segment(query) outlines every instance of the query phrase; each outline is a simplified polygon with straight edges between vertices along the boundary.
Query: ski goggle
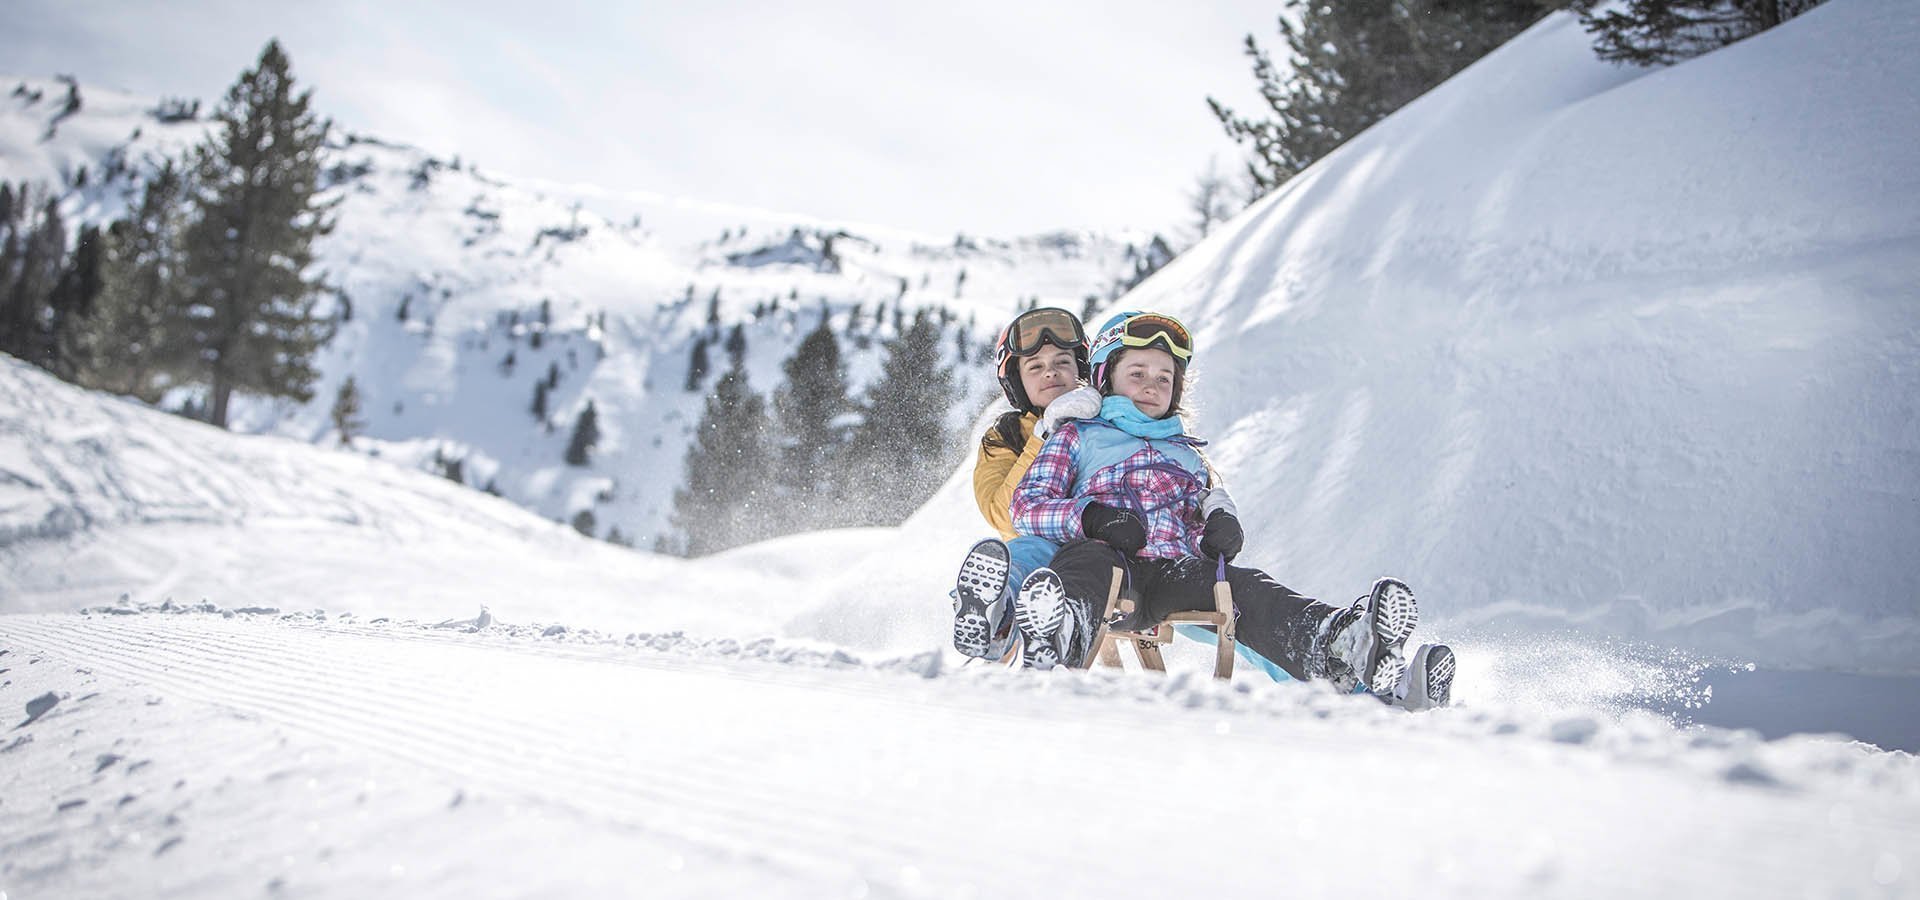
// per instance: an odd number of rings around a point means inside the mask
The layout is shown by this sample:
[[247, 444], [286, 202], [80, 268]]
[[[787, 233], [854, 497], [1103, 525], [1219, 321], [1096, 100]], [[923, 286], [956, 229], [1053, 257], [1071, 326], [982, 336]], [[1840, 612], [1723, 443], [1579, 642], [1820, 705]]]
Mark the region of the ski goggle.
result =
[[1013, 356], [1028, 356], [1049, 343], [1069, 351], [1084, 347], [1087, 341], [1080, 322], [1072, 313], [1060, 308], [1041, 308], [1022, 313], [1008, 327], [1005, 337], [1006, 351]]
[[1129, 348], [1146, 348], [1158, 345], [1180, 361], [1190, 360], [1192, 353], [1192, 338], [1185, 326], [1170, 316], [1154, 313], [1143, 313], [1129, 318], [1116, 327], [1119, 331], [1117, 339], [1121, 346]]

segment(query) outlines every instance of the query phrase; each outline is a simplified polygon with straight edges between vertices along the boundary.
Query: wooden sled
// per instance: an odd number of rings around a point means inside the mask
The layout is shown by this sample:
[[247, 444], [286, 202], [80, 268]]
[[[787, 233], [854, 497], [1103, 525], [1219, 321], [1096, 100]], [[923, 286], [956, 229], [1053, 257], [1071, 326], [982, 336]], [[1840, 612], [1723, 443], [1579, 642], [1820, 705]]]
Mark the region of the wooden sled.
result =
[[[1165, 673], [1165, 665], [1160, 646], [1173, 641], [1173, 624], [1193, 624], [1213, 627], [1218, 636], [1215, 675], [1217, 679], [1230, 680], [1233, 672], [1236, 642], [1231, 588], [1225, 578], [1225, 562], [1221, 560], [1214, 588], [1215, 611], [1210, 612], [1196, 611], [1174, 613], [1148, 631], [1113, 631], [1103, 624], [1096, 633], [1089, 665], [1096, 659], [1103, 665], [1124, 669], [1118, 647], [1122, 643], [1130, 643], [1142, 669]], [[1116, 612], [1129, 615], [1134, 609], [1135, 599], [1121, 596], [1124, 574], [1121, 568], [1115, 566], [1102, 622], [1110, 620]]]

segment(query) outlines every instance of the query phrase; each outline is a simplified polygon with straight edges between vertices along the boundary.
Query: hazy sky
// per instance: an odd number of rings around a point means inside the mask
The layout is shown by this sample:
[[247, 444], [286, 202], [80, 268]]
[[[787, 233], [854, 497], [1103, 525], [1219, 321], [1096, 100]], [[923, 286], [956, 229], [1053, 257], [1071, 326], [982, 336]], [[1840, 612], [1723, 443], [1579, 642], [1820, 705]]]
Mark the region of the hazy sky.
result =
[[1209, 94], [1248, 110], [1259, 103], [1240, 41], [1249, 32], [1271, 47], [1281, 0], [1172, 3], [1021, 0], [967, 2], [662, 3], [482, 2], [106, 2], [102, 0], [11, 0], [0, 40], [0, 75], [73, 74], [85, 83], [216, 102], [269, 38], [279, 36], [320, 110], [344, 128], [453, 155], [512, 178], [592, 185], [609, 193], [603, 211], [620, 216], [621, 194], [639, 192], [946, 234], [959, 231], [1007, 236], [1061, 227], [1164, 229], [1186, 222], [1186, 193], [1210, 161], [1232, 174], [1241, 158], [1204, 105]]

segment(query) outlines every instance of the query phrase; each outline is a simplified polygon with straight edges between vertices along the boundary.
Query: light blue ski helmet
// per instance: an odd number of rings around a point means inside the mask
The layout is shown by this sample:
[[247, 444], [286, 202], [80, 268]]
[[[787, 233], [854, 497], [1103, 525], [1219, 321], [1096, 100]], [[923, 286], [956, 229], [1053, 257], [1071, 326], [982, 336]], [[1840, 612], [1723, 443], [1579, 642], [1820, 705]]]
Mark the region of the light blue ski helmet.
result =
[[1104, 323], [1092, 339], [1088, 358], [1092, 371], [1092, 383], [1104, 393], [1111, 393], [1109, 362], [1118, 351], [1130, 348], [1152, 348], [1165, 350], [1173, 357], [1176, 369], [1169, 414], [1179, 409], [1186, 368], [1192, 356], [1193, 346], [1191, 335], [1185, 326], [1172, 316], [1136, 310], [1130, 310], [1115, 314]]

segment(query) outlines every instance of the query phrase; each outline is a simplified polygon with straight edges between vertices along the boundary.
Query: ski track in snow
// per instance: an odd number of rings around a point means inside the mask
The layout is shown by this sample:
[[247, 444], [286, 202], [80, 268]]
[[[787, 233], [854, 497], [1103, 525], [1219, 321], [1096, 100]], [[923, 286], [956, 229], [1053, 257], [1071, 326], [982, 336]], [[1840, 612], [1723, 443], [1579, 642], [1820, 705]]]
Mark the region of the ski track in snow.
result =
[[[246, 852], [253, 842], [288, 843], [267, 808], [218, 815], [214, 829], [190, 827], [153, 861], [189, 869], [151, 896], [183, 896], [279, 881], [331, 894], [373, 884], [419, 896], [461, 896], [470, 884], [602, 894], [671, 872], [674, 895], [761, 890], [820, 896], [1163, 896], [1220, 889], [1324, 895], [1346, 891], [1363, 870], [1369, 894], [1405, 891], [1596, 896], [1781, 890], [1850, 894], [1911, 886], [1920, 863], [1920, 767], [1911, 756], [1806, 739], [1772, 742], [1706, 728], [1682, 733], [1646, 717], [1615, 723], [1577, 714], [1541, 722], [1473, 708], [1410, 716], [1301, 685], [1221, 687], [1203, 679], [1019, 674], [975, 667], [942, 676], [932, 657], [865, 664], [841, 654], [666, 635], [625, 639], [468, 623], [429, 626], [263, 615], [152, 614], [0, 617], [0, 704], [65, 690], [56, 710], [0, 740], [9, 767], [0, 828], [0, 886], [32, 897], [97, 886], [75, 845], [121, 830], [111, 788], [48, 790], [95, 763], [84, 704], [146, 702], [145, 713], [171, 716], [166, 745], [139, 748], [165, 766], [186, 755], [216, 796], [249, 771], [283, 767], [352, 794], [313, 814], [309, 830], [340, 846], [332, 865], [292, 867], [299, 853]], [[91, 798], [53, 821], [95, 816], [93, 827], [48, 834], [44, 809]], [[426, 840], [411, 876], [370, 862]], [[533, 828], [544, 863], [500, 849]], [[177, 818], [219, 798], [187, 789]], [[285, 805], [296, 821], [312, 803]], [[460, 878], [426, 877], [451, 865]]]

